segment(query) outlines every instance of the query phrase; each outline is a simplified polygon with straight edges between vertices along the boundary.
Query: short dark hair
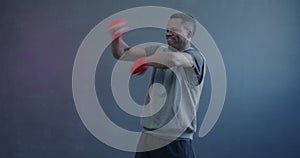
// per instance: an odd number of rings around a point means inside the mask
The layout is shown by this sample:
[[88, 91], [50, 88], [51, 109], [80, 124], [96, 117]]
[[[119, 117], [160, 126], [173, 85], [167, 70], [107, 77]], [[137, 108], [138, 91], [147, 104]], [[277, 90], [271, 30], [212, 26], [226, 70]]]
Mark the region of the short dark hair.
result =
[[195, 20], [191, 15], [183, 13], [176, 13], [172, 15], [171, 14], [170, 19], [174, 18], [178, 18], [182, 19], [182, 23], [185, 28], [192, 31], [193, 35], [195, 34], [196, 30], [196, 22]]

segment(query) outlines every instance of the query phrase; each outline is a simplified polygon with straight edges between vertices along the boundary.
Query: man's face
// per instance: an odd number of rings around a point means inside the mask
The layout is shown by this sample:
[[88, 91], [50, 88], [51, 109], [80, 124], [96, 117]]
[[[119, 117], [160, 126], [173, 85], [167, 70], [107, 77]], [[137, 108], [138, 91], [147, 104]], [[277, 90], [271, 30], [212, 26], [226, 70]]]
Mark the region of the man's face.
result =
[[168, 23], [166, 31], [166, 37], [168, 45], [180, 51], [184, 50], [187, 46], [187, 45], [191, 39], [190, 33], [191, 32], [186, 29], [185, 28], [181, 22], [182, 22], [182, 19], [178, 18], [171, 18], [168, 22]]

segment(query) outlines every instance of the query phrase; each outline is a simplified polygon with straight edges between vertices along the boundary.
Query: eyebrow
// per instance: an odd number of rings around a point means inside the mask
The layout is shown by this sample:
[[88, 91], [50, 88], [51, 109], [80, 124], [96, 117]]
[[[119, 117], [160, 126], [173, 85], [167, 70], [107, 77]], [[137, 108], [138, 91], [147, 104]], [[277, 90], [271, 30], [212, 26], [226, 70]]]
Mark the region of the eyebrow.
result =
[[175, 27], [169, 27], [171, 28], [166, 28], [166, 30], [179, 30], [179, 28]]

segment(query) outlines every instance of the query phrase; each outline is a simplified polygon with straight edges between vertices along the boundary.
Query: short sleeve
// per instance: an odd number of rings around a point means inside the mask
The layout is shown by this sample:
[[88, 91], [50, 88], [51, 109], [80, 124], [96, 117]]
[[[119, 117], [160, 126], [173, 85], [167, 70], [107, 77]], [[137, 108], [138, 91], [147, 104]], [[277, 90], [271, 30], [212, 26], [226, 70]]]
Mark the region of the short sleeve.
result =
[[189, 80], [193, 80], [194, 77], [197, 80], [192, 82], [197, 82], [197, 86], [198, 85], [202, 82], [203, 79], [204, 67], [205, 66], [204, 59], [200, 52], [197, 51], [193, 49], [189, 49], [189, 50], [183, 52], [190, 54], [193, 58], [194, 62], [193, 68], [192, 66], [192, 70], [190, 69], [191, 70], [186, 70], [187, 74], [187, 78], [188, 76]]

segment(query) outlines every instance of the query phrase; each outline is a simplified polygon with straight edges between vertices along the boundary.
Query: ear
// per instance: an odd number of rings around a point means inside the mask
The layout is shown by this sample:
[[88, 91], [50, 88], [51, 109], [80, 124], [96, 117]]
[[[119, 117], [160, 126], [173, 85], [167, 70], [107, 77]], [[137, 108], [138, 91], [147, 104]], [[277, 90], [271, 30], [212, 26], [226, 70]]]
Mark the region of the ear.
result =
[[193, 35], [192, 31], [188, 31], [187, 37], [190, 39], [192, 39]]

